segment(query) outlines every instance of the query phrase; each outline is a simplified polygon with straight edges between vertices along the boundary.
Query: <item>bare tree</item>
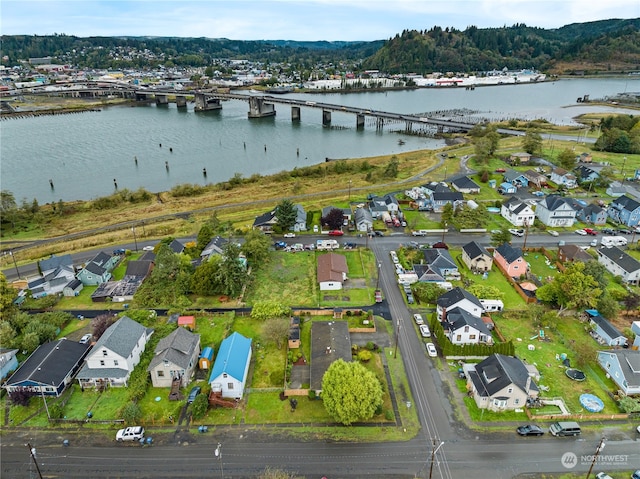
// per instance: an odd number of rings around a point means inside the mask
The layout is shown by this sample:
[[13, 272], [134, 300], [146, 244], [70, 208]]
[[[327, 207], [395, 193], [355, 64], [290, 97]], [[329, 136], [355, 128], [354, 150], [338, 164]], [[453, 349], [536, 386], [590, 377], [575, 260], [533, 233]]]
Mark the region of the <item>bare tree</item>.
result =
[[289, 328], [289, 322], [287, 318], [273, 318], [266, 321], [263, 327], [262, 333], [264, 338], [268, 341], [274, 342], [279, 350], [281, 348], [285, 340], [288, 336]]

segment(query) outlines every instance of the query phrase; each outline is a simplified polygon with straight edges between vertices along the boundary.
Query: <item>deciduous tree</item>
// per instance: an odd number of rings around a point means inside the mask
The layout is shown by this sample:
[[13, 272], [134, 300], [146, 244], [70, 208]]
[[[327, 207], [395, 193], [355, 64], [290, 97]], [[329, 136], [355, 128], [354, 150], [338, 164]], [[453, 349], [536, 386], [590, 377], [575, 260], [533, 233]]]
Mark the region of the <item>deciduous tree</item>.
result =
[[537, 297], [542, 301], [555, 304], [559, 306], [559, 315], [566, 310], [574, 308], [581, 309], [595, 307], [602, 293], [596, 280], [591, 276], [584, 273], [585, 265], [580, 262], [574, 262], [562, 273], [557, 274], [552, 281], [539, 288], [536, 292]]
[[344, 214], [342, 210], [337, 208], [332, 208], [327, 214], [327, 215], [321, 218], [322, 225], [327, 225], [331, 229], [339, 229], [342, 227], [344, 220]]
[[345, 425], [350, 425], [355, 422], [370, 419], [382, 405], [383, 397], [383, 392], [381, 384], [375, 375], [358, 362], [346, 362], [339, 358], [331, 364], [325, 373], [322, 380], [322, 397], [327, 412], [337, 421]]
[[274, 318], [268, 319], [264, 324], [262, 328], [262, 334], [266, 341], [274, 343], [278, 349], [281, 349], [284, 342], [288, 335], [289, 329], [289, 322], [287, 318]]

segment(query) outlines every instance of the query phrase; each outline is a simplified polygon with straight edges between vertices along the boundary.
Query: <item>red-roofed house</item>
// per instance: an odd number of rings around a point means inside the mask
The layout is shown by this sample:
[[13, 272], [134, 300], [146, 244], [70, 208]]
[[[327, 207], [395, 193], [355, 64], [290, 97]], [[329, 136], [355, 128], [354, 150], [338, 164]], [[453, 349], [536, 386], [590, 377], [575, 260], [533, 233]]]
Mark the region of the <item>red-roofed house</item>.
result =
[[342, 284], [347, 278], [348, 269], [345, 256], [334, 253], [328, 253], [319, 256], [317, 260], [317, 279], [321, 290], [337, 290], [342, 289]]

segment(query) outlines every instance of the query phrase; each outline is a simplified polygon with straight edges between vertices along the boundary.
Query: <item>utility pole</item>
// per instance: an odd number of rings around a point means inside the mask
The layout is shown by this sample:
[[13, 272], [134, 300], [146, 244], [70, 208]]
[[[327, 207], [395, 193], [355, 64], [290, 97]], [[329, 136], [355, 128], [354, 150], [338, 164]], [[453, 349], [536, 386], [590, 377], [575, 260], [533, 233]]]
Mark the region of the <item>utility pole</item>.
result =
[[16, 272], [18, 276], [18, 279], [21, 279], [20, 273], [17, 265], [15, 257], [12, 251], [9, 251], [10, 256], [11, 255], [14, 265]]
[[524, 223], [525, 229], [525, 233], [523, 245], [523, 253], [525, 253], [527, 240], [528, 236], [529, 227], [529, 223], [528, 220], [525, 220]]
[[397, 322], [397, 327], [395, 340], [394, 355], [394, 359], [397, 359], [398, 340], [400, 332], [400, 320], [398, 317]]
[[443, 444], [444, 446], [444, 441], [442, 441], [436, 448], [436, 440], [434, 437], [433, 442], [433, 444], [431, 456], [430, 470], [429, 475], [429, 479], [432, 479], [433, 467], [436, 453]]
[[38, 475], [40, 479], [44, 479], [39, 468], [39, 466], [36, 459], [36, 449], [33, 447], [28, 443], [25, 445], [28, 447], [29, 453], [35, 465]]
[[605, 437], [602, 437], [597, 447], [592, 461], [589, 469], [586, 476], [586, 479], [589, 479], [591, 473], [596, 462], [598, 456], [602, 449], [604, 449], [605, 445]]
[[131, 230], [133, 234], [135, 246], [135, 250], [137, 253], [138, 249], [137, 240], [135, 231], [135, 227], [132, 227]]

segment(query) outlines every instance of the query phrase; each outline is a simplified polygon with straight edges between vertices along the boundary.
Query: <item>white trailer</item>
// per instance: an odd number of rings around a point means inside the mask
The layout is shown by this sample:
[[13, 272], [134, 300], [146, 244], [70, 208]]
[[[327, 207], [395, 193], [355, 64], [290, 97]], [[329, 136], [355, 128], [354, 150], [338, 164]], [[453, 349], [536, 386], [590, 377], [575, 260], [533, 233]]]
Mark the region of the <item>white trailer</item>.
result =
[[325, 250], [331, 250], [338, 249], [339, 247], [339, 243], [334, 239], [320, 239], [316, 241], [316, 249], [320, 251]]
[[625, 246], [628, 244], [628, 240], [624, 237], [620, 236], [603, 236], [601, 242], [601, 246], [609, 247], [614, 246]]

